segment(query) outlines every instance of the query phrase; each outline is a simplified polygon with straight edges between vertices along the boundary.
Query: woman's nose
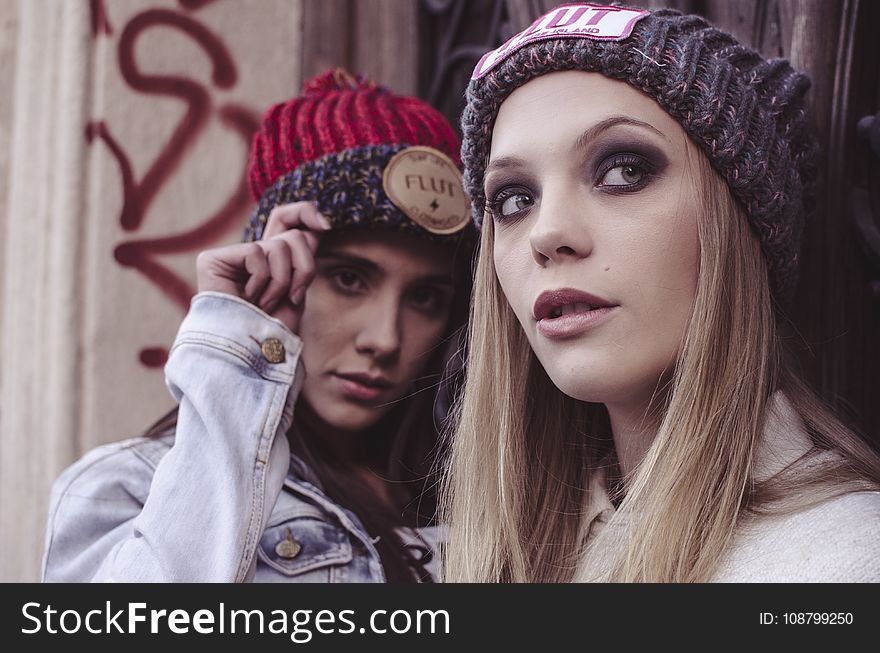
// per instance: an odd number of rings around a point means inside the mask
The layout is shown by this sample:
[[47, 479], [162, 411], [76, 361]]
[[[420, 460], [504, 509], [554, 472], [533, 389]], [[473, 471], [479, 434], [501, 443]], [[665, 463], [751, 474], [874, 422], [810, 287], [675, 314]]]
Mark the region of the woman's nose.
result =
[[583, 258], [591, 255], [594, 245], [585, 202], [578, 198], [576, 192], [555, 192], [551, 189], [544, 190], [529, 236], [533, 260], [542, 267], [552, 262], [558, 262], [566, 258]]
[[401, 342], [400, 315], [400, 304], [397, 300], [373, 303], [371, 314], [367, 316], [356, 338], [355, 345], [358, 352], [379, 359], [387, 360], [392, 359], [399, 354]]

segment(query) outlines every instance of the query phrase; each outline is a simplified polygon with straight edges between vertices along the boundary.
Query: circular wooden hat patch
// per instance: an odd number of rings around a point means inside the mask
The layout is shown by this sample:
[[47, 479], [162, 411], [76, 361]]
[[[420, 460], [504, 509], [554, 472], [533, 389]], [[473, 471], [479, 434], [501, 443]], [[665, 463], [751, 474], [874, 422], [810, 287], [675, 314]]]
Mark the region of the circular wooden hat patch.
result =
[[463, 189], [461, 173], [451, 159], [440, 151], [424, 146], [413, 146], [400, 151], [388, 162], [383, 174], [383, 184], [385, 192], [389, 199], [414, 222], [431, 233], [444, 235], [454, 233], [464, 228], [470, 219], [469, 203]]

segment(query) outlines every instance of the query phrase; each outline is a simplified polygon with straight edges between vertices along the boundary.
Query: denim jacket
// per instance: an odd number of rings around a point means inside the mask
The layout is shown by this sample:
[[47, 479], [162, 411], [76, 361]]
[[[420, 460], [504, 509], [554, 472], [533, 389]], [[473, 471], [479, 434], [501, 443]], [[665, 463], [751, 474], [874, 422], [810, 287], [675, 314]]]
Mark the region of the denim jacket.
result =
[[[166, 384], [180, 407], [176, 432], [160, 438], [136, 438], [96, 448], [62, 473], [52, 488], [43, 564], [43, 581], [202, 582], [382, 582], [386, 579], [374, 543], [356, 516], [324, 495], [305, 463], [291, 455], [286, 437], [304, 374], [300, 358], [302, 341], [280, 322], [244, 300], [223, 293], [209, 292], [197, 294], [180, 328], [165, 368]], [[437, 578], [436, 560], [427, 562], [437, 544], [437, 527], [400, 530], [405, 543]]]

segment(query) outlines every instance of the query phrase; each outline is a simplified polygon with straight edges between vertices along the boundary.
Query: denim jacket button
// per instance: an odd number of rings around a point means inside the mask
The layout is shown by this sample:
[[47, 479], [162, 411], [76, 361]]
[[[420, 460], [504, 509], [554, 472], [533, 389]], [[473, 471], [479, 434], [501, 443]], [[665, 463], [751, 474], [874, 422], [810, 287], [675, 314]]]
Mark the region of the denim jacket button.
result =
[[278, 556], [284, 559], [292, 559], [299, 555], [302, 549], [301, 543], [295, 539], [288, 528], [287, 536], [276, 544], [275, 551]]
[[270, 363], [275, 364], [283, 362], [285, 358], [285, 350], [281, 341], [276, 338], [269, 338], [261, 343], [261, 351], [265, 359]]

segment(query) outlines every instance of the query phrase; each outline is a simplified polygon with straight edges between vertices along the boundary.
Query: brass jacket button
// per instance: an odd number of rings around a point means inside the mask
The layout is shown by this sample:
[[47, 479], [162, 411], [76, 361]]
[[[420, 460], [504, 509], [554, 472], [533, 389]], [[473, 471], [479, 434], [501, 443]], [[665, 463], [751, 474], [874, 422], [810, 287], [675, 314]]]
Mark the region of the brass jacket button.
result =
[[269, 338], [261, 343], [261, 351], [264, 357], [268, 362], [273, 364], [282, 363], [285, 359], [285, 350], [281, 341], [276, 338]]
[[292, 559], [299, 555], [302, 549], [302, 546], [300, 542], [293, 538], [291, 531], [288, 528], [286, 537], [275, 545], [275, 551], [278, 556], [285, 559]]

